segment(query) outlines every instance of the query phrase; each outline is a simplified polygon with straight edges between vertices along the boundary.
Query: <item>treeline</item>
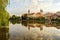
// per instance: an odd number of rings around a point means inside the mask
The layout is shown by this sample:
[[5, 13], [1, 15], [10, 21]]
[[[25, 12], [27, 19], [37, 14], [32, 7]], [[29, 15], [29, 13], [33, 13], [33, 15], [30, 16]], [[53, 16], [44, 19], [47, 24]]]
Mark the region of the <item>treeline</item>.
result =
[[31, 17], [27, 17], [27, 15], [21, 16], [22, 17], [18, 16], [12, 15], [14, 16], [11, 16], [9, 20], [12, 21], [18, 22], [23, 21], [36, 21], [44, 23], [48, 22], [51, 23], [60, 23], [60, 19], [56, 18], [57, 19], [51, 18], [53, 19], [47, 19], [44, 17], [33, 18]]

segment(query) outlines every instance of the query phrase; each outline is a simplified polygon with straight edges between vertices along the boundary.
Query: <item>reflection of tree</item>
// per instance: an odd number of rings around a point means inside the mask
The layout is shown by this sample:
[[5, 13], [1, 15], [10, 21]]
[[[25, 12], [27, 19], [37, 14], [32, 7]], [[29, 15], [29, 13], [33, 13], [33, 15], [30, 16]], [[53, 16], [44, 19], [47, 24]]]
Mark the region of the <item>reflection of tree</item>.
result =
[[10, 23], [15, 24], [20, 24], [21, 22], [22, 21], [11, 20], [10, 19]]
[[27, 27], [28, 22], [26, 21], [22, 21], [21, 24]]
[[8, 38], [9, 34], [8, 36], [9, 32], [9, 29], [7, 28], [1, 28], [0, 31], [0, 40], [8, 40], [9, 36]]

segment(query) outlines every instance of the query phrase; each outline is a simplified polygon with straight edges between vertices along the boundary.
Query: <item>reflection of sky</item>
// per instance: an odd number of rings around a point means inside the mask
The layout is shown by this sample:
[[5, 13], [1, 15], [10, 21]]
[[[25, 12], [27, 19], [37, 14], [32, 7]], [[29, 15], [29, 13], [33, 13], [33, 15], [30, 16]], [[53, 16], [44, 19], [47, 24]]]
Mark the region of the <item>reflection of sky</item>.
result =
[[36, 11], [40, 11], [38, 10], [43, 9], [45, 11], [56, 11], [60, 10], [60, 0], [10, 0], [10, 7], [9, 4], [7, 8], [8, 12], [11, 12], [9, 13], [19, 15], [25, 12], [27, 12], [28, 8], [29, 9], [33, 12]]
[[60, 31], [57, 29], [53, 27], [47, 27], [43, 26], [43, 30], [40, 30], [40, 29], [36, 27], [37, 28], [31, 28], [29, 31], [28, 28], [23, 26], [20, 24], [16, 24], [14, 25], [10, 24], [10, 30], [9, 28], [10, 38], [12, 40], [26, 40], [24, 39], [29, 40], [35, 39], [33, 40], [42, 39], [51, 39], [49, 40], [53, 39], [56, 40], [60, 40], [59, 36], [60, 38]]

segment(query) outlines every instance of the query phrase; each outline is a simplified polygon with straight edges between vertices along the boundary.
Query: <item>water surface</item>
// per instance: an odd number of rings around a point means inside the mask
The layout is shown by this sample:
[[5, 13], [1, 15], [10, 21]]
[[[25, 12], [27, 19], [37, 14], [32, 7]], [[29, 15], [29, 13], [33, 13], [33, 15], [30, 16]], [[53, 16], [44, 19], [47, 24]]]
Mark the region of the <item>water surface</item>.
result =
[[53, 23], [55, 24], [50, 23], [52, 24], [45, 23], [33, 22], [21, 21], [23, 22], [11, 22], [10, 21], [9, 26], [0, 26], [3, 28], [0, 28], [0, 40], [60, 40], [60, 25], [58, 24]]
[[9, 28], [9, 35], [10, 35], [9, 39], [12, 40], [60, 40], [60, 28], [59, 30], [60, 26], [53, 26], [49, 24], [50, 25], [46, 25], [34, 22], [35, 23], [28, 23], [24, 22], [26, 23], [20, 23], [16, 24], [18, 23], [14, 24], [10, 23]]

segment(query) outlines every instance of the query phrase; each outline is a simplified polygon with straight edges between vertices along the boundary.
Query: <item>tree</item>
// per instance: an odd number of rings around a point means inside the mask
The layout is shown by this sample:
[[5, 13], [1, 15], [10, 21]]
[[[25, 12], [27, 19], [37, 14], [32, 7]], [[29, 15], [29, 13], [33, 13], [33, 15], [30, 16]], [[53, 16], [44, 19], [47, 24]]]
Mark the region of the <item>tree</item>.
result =
[[22, 20], [27, 20], [28, 16], [27, 18], [27, 14], [24, 14], [21, 16]]
[[8, 3], [9, 0], [0, 0], [0, 26], [7, 26], [8, 25], [9, 13], [4, 9], [7, 7]]

